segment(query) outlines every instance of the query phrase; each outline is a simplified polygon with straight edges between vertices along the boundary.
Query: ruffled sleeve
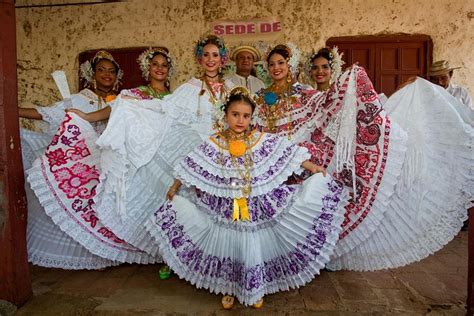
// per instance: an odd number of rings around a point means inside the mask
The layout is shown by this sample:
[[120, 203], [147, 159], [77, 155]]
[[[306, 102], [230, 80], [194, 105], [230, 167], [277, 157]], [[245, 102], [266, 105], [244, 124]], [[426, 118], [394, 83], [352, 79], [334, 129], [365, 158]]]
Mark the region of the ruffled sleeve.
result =
[[[231, 158], [227, 150], [222, 148], [216, 141], [216, 137], [214, 137], [200, 145], [175, 167], [175, 174], [185, 185], [192, 186], [215, 196], [238, 198], [242, 197], [241, 188], [243, 164], [243, 158]], [[269, 192], [279, 186], [294, 173], [301, 173], [303, 170], [301, 166], [302, 162], [310, 158], [310, 155], [306, 149], [298, 146], [285, 139], [271, 134], [255, 133], [255, 142], [252, 149], [253, 165], [251, 172], [251, 183], [252, 191], [250, 196], [258, 196]]]

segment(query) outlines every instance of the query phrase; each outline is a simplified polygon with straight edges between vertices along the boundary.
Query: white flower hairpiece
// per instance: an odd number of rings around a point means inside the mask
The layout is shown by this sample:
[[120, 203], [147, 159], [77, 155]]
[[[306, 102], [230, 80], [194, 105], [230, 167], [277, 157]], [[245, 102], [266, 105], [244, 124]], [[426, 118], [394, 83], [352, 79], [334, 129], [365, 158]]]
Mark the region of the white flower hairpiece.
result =
[[92, 84], [94, 75], [94, 72], [92, 68], [91, 62], [88, 60], [87, 60], [80, 65], [80, 76], [86, 83], [86, 85], [88, 85]]
[[289, 61], [288, 62], [290, 66], [292, 73], [294, 74], [298, 73], [299, 67], [299, 62], [301, 58], [301, 52], [297, 47], [295, 43], [290, 42], [286, 44], [291, 50], [292, 54]]
[[[346, 63], [342, 59], [343, 53], [339, 53], [337, 45], [333, 47], [333, 48], [329, 50], [329, 58], [330, 56], [329, 64], [331, 68], [331, 82], [335, 82], [337, 78], [341, 75], [342, 71], [342, 66]], [[310, 55], [306, 60], [305, 67], [304, 65], [306, 75], [312, 80], [311, 71], [313, 61], [315, 57], [321, 51], [319, 50]]]
[[143, 78], [148, 81], [150, 73], [149, 72], [150, 63], [153, 57], [158, 53], [162, 54], [166, 59], [169, 65], [168, 78], [171, 79], [173, 75], [176, 68], [176, 65], [171, 55], [167, 49], [160, 47], [156, 48], [150, 48], [141, 53], [137, 60], [137, 62], [142, 73]]
[[91, 60], [86, 61], [80, 65], [80, 76], [85, 82], [85, 86], [90, 88], [93, 84], [94, 78], [94, 71], [92, 66], [92, 62], [93, 63], [97, 64], [100, 60], [105, 59], [113, 63], [117, 70], [116, 80], [113, 87], [118, 87], [123, 77], [123, 72], [118, 63], [114, 59], [112, 55], [106, 51], [100, 49]]

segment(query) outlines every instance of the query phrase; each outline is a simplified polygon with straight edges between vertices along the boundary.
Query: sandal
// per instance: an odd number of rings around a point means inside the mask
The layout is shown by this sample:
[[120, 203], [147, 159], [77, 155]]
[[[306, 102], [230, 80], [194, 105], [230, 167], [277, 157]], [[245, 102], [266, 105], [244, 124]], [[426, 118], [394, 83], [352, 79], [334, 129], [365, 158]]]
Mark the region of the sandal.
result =
[[159, 275], [160, 279], [164, 280], [170, 278], [172, 272], [170, 267], [167, 265], [163, 265], [159, 270]]
[[222, 299], [221, 301], [223, 308], [227, 310], [231, 309], [234, 305], [234, 297], [232, 296], [225, 295]]
[[261, 299], [256, 302], [256, 303], [252, 305], [255, 309], [258, 309], [262, 307], [263, 305], [263, 301], [264, 301], [262, 297]]

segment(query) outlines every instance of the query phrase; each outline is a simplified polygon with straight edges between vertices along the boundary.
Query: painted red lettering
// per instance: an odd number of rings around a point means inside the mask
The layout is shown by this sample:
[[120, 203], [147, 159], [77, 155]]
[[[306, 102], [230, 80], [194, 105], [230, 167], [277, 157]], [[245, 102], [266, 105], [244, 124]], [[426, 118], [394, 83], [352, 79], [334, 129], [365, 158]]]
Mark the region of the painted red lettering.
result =
[[214, 34], [220, 36], [224, 34], [224, 26], [222, 25], [215, 25], [214, 28]]
[[255, 24], [248, 24], [247, 27], [247, 33], [251, 34], [254, 33], [255, 33]]
[[246, 29], [245, 30], [245, 25], [236, 25], [235, 28], [235, 34], [241, 34], [245, 33]]
[[225, 32], [227, 35], [234, 34], [234, 26], [232, 25], [226, 25], [225, 28]]
[[277, 32], [281, 31], [281, 26], [280, 22], [274, 22], [273, 25], [273, 32]]
[[272, 25], [269, 23], [262, 23], [260, 26], [260, 32], [263, 33], [271, 32], [272, 28]]

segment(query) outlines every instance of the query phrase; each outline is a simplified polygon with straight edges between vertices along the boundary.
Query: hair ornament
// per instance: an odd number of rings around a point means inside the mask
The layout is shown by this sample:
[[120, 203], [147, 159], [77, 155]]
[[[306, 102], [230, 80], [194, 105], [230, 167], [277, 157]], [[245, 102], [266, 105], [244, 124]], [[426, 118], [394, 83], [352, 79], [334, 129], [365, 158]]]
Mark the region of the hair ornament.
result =
[[265, 54], [264, 63], [266, 69], [268, 70], [268, 60], [271, 54], [276, 50], [285, 50], [288, 54], [287, 61], [289, 65], [291, 72], [294, 74], [298, 73], [299, 62], [301, 58], [301, 51], [297, 48], [296, 44], [290, 42], [286, 44], [279, 44], [274, 46], [270, 46], [267, 50]]
[[208, 44], [214, 44], [218, 47], [220, 56], [222, 61], [222, 65], [226, 65], [229, 60], [229, 53], [227, 47], [226, 47], [223, 39], [222, 38], [212, 34], [210, 34], [200, 38], [197, 42], [195, 48], [195, 57], [199, 60], [202, 56], [204, 47]]
[[158, 47], [154, 48], [150, 47], [150, 48], [141, 53], [137, 59], [137, 63], [138, 63], [144, 79], [148, 81], [150, 73], [149, 71], [150, 67], [150, 63], [154, 56], [158, 54], [163, 55], [168, 63], [169, 67], [168, 76], [169, 80], [173, 76], [176, 66], [175, 62], [167, 48], [163, 47]]
[[[339, 53], [337, 45], [329, 49], [329, 56], [330, 57], [329, 64], [331, 68], [331, 82], [335, 82], [342, 72], [342, 66], [346, 63], [342, 59], [343, 53]], [[320, 48], [319, 50], [311, 54], [307, 59], [305, 65], [305, 72], [308, 77], [312, 80], [311, 72], [312, 64], [315, 58], [321, 50]]]
[[80, 65], [80, 78], [85, 81], [85, 86], [90, 88], [93, 84], [95, 71], [93, 65], [97, 65], [100, 61], [104, 59], [112, 62], [115, 66], [117, 70], [115, 86], [116, 86], [120, 83], [123, 76], [123, 72], [119, 65], [110, 53], [104, 50], [99, 50], [94, 56], [91, 60], [86, 61]]

